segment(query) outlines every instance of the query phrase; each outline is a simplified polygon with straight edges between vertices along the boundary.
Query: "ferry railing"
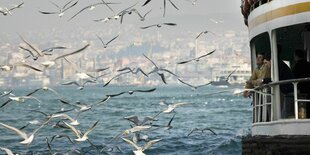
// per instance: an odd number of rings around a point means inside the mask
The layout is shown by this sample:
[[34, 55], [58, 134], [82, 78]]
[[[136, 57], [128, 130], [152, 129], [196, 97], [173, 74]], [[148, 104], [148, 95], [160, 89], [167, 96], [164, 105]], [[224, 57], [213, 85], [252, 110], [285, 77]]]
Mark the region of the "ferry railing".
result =
[[260, 122], [267, 122], [273, 119], [272, 118], [273, 113], [271, 109], [272, 101], [271, 103], [271, 98], [273, 94], [270, 93], [271, 91], [270, 87], [265, 86], [263, 87], [255, 88], [253, 91], [253, 123]]
[[[269, 83], [255, 88], [256, 89], [253, 89], [254, 94], [253, 97], [253, 123], [264, 122], [273, 121], [274, 115], [273, 113], [275, 109], [274, 110], [275, 106], [272, 105], [272, 101], [275, 102], [274, 97], [275, 97], [273, 93], [272, 93], [275, 87], [276, 86], [280, 86], [286, 84], [291, 84], [293, 85], [293, 105], [294, 109], [293, 110], [294, 114], [293, 118], [296, 119], [301, 119], [310, 118], [310, 116], [306, 116], [306, 105], [310, 106], [310, 96], [304, 95], [298, 92], [298, 83], [303, 82], [310, 82], [310, 78], [301, 78], [299, 79], [295, 79], [285, 80], [274, 82]], [[285, 101], [282, 103], [279, 100], [277, 103], [279, 104], [284, 104], [281, 107], [280, 111], [282, 111], [282, 109], [285, 105], [286, 104], [292, 104], [292, 103], [284, 103]], [[290, 117], [284, 117], [282, 112], [280, 117], [285, 119]], [[286, 102], [290, 102], [288, 101], [286, 100]], [[291, 110], [293, 109], [288, 109]]]

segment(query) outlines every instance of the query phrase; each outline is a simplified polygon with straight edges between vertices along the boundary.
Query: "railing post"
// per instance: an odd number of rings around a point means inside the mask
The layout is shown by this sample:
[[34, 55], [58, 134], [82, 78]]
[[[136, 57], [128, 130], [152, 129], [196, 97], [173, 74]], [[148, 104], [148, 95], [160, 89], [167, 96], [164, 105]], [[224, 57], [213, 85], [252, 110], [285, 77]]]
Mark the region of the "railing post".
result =
[[298, 101], [297, 86], [298, 82], [293, 82], [294, 90], [294, 107], [295, 115], [295, 119], [298, 119]]

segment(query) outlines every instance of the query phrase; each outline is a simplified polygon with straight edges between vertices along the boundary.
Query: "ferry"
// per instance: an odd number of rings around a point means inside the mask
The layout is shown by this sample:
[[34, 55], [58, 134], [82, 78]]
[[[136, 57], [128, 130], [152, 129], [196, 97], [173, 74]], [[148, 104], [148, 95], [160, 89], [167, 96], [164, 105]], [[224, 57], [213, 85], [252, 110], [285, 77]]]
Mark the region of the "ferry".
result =
[[213, 81], [212, 81], [211, 85], [218, 86], [231, 86], [229, 85], [236, 86], [241, 86], [245, 84], [246, 80], [247, 80], [250, 78], [251, 74], [251, 68], [249, 64], [247, 63], [239, 62], [237, 63], [225, 63], [217, 64], [213, 65], [212, 76]]
[[[310, 0], [241, 0], [241, 11], [244, 17], [244, 23], [248, 28], [251, 53], [251, 59], [252, 71], [256, 65], [255, 59], [256, 51], [270, 52], [271, 58], [271, 76], [272, 82], [255, 88], [253, 92], [252, 100], [253, 112], [253, 118], [251, 134], [242, 138], [242, 154], [310, 154], [310, 117], [309, 112], [306, 107], [310, 105], [310, 95], [299, 93], [298, 87], [300, 82], [310, 81], [309, 77], [299, 79], [279, 80], [279, 76], [278, 61], [283, 61], [292, 69], [295, 63], [293, 55], [294, 49], [305, 49], [308, 62], [310, 58]], [[292, 86], [292, 93], [284, 94], [280, 91], [280, 85], [288, 84]], [[310, 68], [305, 68], [305, 70], [309, 70]], [[286, 110], [286, 113], [282, 112]]]

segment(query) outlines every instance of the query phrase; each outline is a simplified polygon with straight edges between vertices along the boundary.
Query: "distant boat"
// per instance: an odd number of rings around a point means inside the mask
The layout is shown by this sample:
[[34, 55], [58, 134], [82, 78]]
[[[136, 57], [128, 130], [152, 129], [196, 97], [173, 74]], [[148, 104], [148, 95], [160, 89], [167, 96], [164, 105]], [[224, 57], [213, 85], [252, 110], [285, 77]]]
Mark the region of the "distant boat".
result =
[[226, 77], [222, 76], [218, 78], [218, 80], [212, 82], [211, 85], [218, 86], [229, 86], [230, 84], [226, 79]]

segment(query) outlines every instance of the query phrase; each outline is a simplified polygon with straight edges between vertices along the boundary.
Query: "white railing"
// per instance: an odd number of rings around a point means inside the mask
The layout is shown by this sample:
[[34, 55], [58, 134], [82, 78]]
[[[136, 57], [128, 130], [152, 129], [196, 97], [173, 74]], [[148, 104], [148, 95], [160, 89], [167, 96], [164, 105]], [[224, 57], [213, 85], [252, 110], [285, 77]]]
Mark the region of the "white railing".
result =
[[[279, 119], [310, 119], [310, 116], [306, 116], [306, 106], [310, 101], [310, 97], [305, 94], [299, 93], [298, 88], [298, 82], [310, 82], [310, 78], [303, 78], [301, 79], [284, 80], [282, 81], [274, 82], [255, 88], [253, 92], [253, 123], [275, 121]], [[282, 97], [279, 102], [275, 95], [274, 95], [276, 90], [279, 91], [279, 89], [275, 89], [277, 85], [278, 87], [284, 84], [293, 84], [293, 92], [288, 95], [284, 95], [280, 93]], [[282, 117], [278, 118], [274, 115], [276, 111], [281, 112], [281, 116]], [[280, 106], [274, 106], [274, 104], [280, 104]], [[281, 109], [275, 109], [278, 107]], [[291, 111], [291, 113], [288, 112]]]

